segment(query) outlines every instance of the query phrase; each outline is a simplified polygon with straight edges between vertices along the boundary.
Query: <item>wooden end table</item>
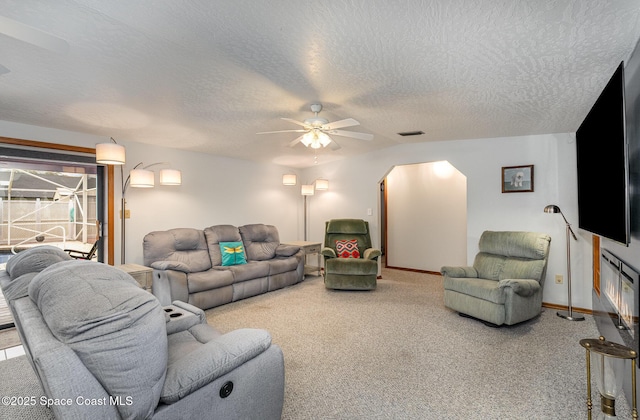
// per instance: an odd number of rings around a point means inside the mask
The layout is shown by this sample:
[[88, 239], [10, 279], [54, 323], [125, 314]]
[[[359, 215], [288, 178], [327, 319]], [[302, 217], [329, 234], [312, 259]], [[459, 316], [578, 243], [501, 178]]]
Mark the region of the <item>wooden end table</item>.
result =
[[[321, 271], [323, 267], [321, 251], [322, 244], [318, 242], [304, 241], [290, 241], [282, 243], [288, 245], [298, 246], [304, 251], [305, 255], [305, 261], [304, 274], [310, 274], [317, 271], [317, 275], [321, 275]], [[317, 266], [313, 265], [306, 265], [306, 257], [313, 254], [317, 254]]]

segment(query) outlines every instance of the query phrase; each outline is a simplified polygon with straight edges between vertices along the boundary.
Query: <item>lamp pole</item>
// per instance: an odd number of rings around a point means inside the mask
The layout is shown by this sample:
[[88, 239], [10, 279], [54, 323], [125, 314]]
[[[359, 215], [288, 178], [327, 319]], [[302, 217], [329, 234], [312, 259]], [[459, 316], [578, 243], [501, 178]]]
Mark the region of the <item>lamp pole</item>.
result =
[[567, 265], [567, 276], [568, 298], [568, 311], [558, 311], [556, 316], [572, 321], [581, 321], [585, 319], [583, 315], [579, 314], [573, 314], [571, 284], [571, 256], [570, 245], [571, 237], [577, 241], [577, 237], [571, 228], [570, 224], [558, 206], [554, 205], [549, 205], [544, 208], [544, 212], [549, 213], [559, 213], [563, 218], [566, 225], [566, 243]]
[[[131, 170], [128, 176], [124, 179], [124, 174], [123, 165], [120, 166], [121, 174], [122, 185], [121, 208], [121, 264], [125, 264], [126, 260], [126, 192], [128, 188], [131, 184], [131, 172], [139, 168], [144, 163], [139, 161]], [[168, 164], [168, 162], [157, 162], [143, 167], [142, 169], [145, 170], [150, 167], [163, 164]], [[131, 185], [135, 187], [137, 185]]]

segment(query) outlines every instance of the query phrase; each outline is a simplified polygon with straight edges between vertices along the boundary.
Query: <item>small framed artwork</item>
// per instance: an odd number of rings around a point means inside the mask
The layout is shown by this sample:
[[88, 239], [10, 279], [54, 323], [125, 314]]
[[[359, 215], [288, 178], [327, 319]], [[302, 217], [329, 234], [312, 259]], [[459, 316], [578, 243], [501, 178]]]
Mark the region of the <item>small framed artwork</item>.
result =
[[534, 165], [523, 165], [521, 166], [516, 166], [502, 167], [502, 193], [529, 192], [534, 192]]

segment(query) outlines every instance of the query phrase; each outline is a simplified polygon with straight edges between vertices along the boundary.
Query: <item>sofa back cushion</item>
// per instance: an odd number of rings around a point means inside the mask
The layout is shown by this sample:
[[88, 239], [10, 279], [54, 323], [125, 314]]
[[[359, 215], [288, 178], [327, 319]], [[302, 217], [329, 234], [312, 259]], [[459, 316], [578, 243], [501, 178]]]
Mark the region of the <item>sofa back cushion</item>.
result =
[[68, 254], [59, 248], [48, 245], [41, 245], [20, 252], [13, 256], [7, 261], [6, 270], [12, 280], [17, 278], [27, 273], [40, 272], [49, 266], [58, 262], [70, 260], [73, 259]]
[[203, 231], [191, 228], [177, 228], [164, 231], [157, 231], [146, 234], [143, 240], [143, 257], [145, 266], [150, 266], [157, 261], [175, 261], [181, 263], [188, 268], [188, 272], [198, 272], [205, 271], [211, 268], [211, 261], [209, 256], [209, 252]]
[[547, 258], [549, 250], [550, 237], [542, 233], [529, 232], [507, 231], [500, 232], [494, 231], [485, 231], [481, 236], [479, 243], [479, 250], [482, 252], [509, 257], [543, 260]]
[[[139, 288], [133, 277], [118, 269], [104, 264], [88, 261], [75, 260], [60, 263], [49, 267], [34, 277], [29, 288], [30, 297], [39, 309], [48, 327], [57, 339], [71, 348], [111, 396], [120, 396], [123, 403], [116, 406], [122, 418], [150, 418], [157, 406], [165, 379], [168, 354], [164, 311], [155, 296]], [[73, 380], [73, 372], [68, 372], [69, 380]]]
[[204, 229], [204, 233], [208, 250], [209, 258], [212, 266], [222, 266], [222, 254], [220, 246], [220, 242], [241, 242], [242, 240], [240, 233], [237, 227], [232, 225], [214, 225]]
[[534, 279], [542, 282], [545, 276], [551, 237], [545, 234], [532, 232], [503, 232], [485, 231], [480, 238], [479, 245], [480, 252], [476, 256], [473, 266], [477, 271], [480, 278], [495, 280], [510, 279]]
[[269, 260], [274, 258], [276, 254], [276, 249], [280, 243], [278, 231], [275, 226], [262, 224], [250, 224], [239, 227], [239, 229], [242, 240], [245, 246], [246, 254], [248, 260], [258, 261]]

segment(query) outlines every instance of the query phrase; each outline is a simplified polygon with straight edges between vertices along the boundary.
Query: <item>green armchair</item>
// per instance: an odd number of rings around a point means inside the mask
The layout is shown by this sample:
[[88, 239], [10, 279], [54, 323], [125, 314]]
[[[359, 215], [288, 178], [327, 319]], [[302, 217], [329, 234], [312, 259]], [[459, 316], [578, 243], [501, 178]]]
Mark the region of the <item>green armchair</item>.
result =
[[372, 290], [376, 288], [377, 284], [378, 264], [377, 259], [382, 254], [380, 250], [372, 248], [368, 222], [360, 219], [333, 219], [325, 222], [325, 237], [322, 252], [325, 264], [324, 277], [325, 287], [329, 289], [354, 290]]
[[481, 236], [479, 243], [479, 251], [472, 267], [441, 267], [443, 277], [445, 306], [458, 312], [481, 320], [493, 326], [512, 325], [535, 317], [541, 312], [543, 287], [545, 278], [551, 238], [547, 234], [528, 232], [501, 232], [485, 231]]

